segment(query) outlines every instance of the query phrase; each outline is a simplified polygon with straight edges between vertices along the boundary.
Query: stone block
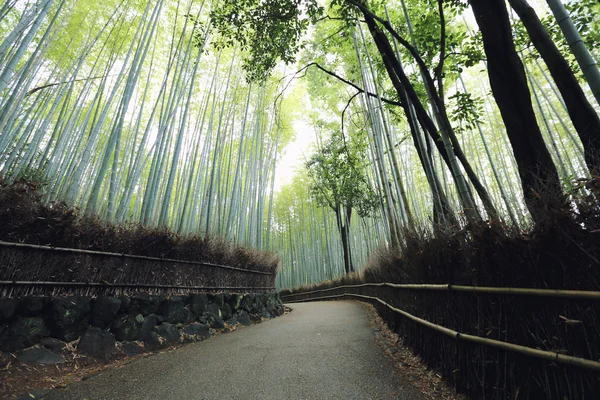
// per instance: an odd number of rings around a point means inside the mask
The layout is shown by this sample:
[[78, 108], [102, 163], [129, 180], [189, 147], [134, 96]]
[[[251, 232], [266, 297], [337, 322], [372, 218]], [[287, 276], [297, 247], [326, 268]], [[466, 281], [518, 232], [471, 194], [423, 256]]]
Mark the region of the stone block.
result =
[[88, 327], [91, 308], [89, 299], [81, 296], [75, 296], [55, 299], [50, 303], [48, 311], [44, 313], [44, 319], [53, 337], [69, 342], [79, 338]]
[[115, 319], [121, 307], [121, 298], [106, 296], [93, 299], [91, 302], [91, 325], [103, 329], [107, 328]]
[[79, 351], [97, 357], [107, 358], [115, 352], [115, 336], [109, 332], [103, 330], [97, 327], [89, 327], [83, 335], [80, 340], [77, 347]]

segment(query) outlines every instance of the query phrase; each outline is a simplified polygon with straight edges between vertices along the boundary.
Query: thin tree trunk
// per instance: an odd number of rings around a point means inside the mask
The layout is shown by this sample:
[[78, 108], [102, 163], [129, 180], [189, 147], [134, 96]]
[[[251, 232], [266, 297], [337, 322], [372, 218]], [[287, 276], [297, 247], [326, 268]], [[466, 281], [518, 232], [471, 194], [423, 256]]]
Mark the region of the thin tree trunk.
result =
[[[491, 152], [481, 125], [480, 121], [476, 121], [477, 129], [481, 139], [492, 170], [493, 174], [498, 186], [503, 200], [507, 208], [507, 211], [512, 222], [515, 227], [518, 227], [518, 221], [515, 216], [512, 208], [511, 203], [505, 190], [503, 182], [500, 178]], [[461, 75], [459, 75], [459, 79], [465, 93], [468, 93], [465, 83]]]
[[337, 205], [335, 210], [336, 218], [338, 222], [338, 227], [340, 232], [343, 252], [344, 266], [345, 273], [348, 274], [354, 270], [351, 263], [349, 240], [348, 223], [343, 220], [347, 219], [341, 214], [346, 214], [341, 211], [341, 206]]
[[[385, 66], [399, 96], [401, 91], [406, 90], [407, 97], [414, 106], [419, 121], [425, 130], [435, 138], [437, 135], [437, 129], [419, 99], [417, 93], [398, 63], [390, 43], [388, 39], [377, 25], [373, 16], [369, 11], [361, 9], [372, 36], [377, 46]], [[449, 155], [453, 155], [451, 143], [446, 139], [444, 144], [436, 142], [441, 153], [446, 157], [445, 161], [449, 162], [450, 169], [458, 189], [459, 196], [467, 219], [474, 221], [480, 219], [478, 213], [468, 186], [456, 159], [457, 158]]]
[[[457, 139], [454, 131], [447, 115], [443, 97], [443, 85], [442, 81], [443, 71], [444, 46], [441, 45], [441, 60], [438, 66], [441, 68], [438, 72], [438, 92], [429, 73], [421, 64], [419, 68], [429, 101], [433, 110], [433, 113], [440, 130], [440, 138], [433, 137], [435, 141], [441, 140], [444, 145], [444, 151], [440, 151], [451, 172], [453, 168], [450, 163], [454, 156], [459, 160], [482, 202], [487, 213], [490, 218], [496, 218], [497, 212], [487, 190], [481, 182], [464, 153]], [[414, 35], [412, 24], [404, 0], [402, 0], [402, 5], [405, 18], [411, 36], [414, 49], [418, 50]], [[441, 21], [445, 21], [444, 17], [442, 3], [440, 2], [438, 7], [440, 14]], [[445, 31], [442, 31], [441, 37], [445, 39]], [[472, 195], [469, 190], [470, 201], [473, 202]], [[445, 22], [444, 22], [441, 27], [445, 29]], [[388, 16], [388, 25], [391, 26]]]

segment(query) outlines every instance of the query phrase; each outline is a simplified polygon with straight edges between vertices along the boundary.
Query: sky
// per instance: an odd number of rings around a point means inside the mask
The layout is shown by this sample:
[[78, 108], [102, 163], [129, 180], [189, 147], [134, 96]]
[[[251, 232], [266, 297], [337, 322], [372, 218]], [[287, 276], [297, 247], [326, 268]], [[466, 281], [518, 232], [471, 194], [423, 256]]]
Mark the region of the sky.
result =
[[283, 153], [280, 157], [276, 167], [274, 187], [276, 192], [280, 190], [282, 186], [291, 182], [296, 170], [303, 167], [303, 162], [309, 155], [311, 151], [310, 147], [316, 138], [314, 129], [304, 120], [299, 118], [293, 121], [292, 125], [295, 132], [295, 138], [283, 149]]
[[[300, 109], [289, 115], [292, 119], [291, 124], [294, 132], [293, 138], [277, 157], [278, 157], [275, 174], [274, 188], [275, 192], [279, 192], [282, 187], [291, 182], [297, 170], [301, 169], [306, 158], [308, 158], [312, 152], [311, 145], [316, 141], [316, 133], [305, 116], [308, 110], [312, 109], [310, 98], [304, 87], [300, 82], [300, 78], [294, 77], [285, 88], [283, 101], [289, 100], [293, 92], [300, 92], [299, 98], [303, 100], [295, 99]], [[284, 72], [287, 72], [287, 67], [280, 66]], [[295, 66], [293, 69], [297, 70], [300, 66]]]

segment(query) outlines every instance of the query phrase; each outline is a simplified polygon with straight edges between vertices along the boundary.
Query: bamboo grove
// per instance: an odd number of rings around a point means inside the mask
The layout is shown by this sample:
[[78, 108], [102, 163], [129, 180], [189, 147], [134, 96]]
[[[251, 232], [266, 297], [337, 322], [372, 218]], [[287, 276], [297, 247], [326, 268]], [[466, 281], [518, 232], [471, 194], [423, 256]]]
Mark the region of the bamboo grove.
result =
[[[535, 202], [527, 199], [524, 194], [545, 190], [538, 180], [528, 189], [523, 188], [523, 181], [503, 116], [491, 92], [481, 34], [471, 10], [436, 1], [402, 1], [384, 6], [372, 6], [379, 18], [396, 30], [388, 35], [391, 48], [406, 75], [402, 85], [413, 84], [417, 97], [426, 114], [418, 116], [414, 104], [403, 110], [397, 104], [415, 101], [394, 92], [394, 85], [364, 20], [345, 31], [346, 22], [329, 13], [325, 21], [317, 23], [309, 44], [300, 59], [298, 76], [305, 76], [315, 114], [310, 117], [319, 138], [321, 131], [342, 132], [349, 142], [354, 137], [364, 137], [369, 143], [362, 165], [370, 183], [378, 191], [380, 204], [376, 213], [345, 222], [351, 226], [350, 245], [354, 259], [345, 271], [342, 251], [331, 253], [331, 242], [340, 240], [339, 221], [326, 221], [324, 215], [334, 216], [323, 202], [304, 200], [306, 187], [314, 186], [310, 174], [297, 177], [288, 194], [296, 193], [292, 211], [286, 216], [294, 227], [289, 234], [284, 270], [280, 277], [282, 287], [290, 287], [318, 282], [362, 266], [377, 247], [383, 244], [401, 249], [405, 230], [422, 231], [431, 237], [434, 227], [463, 225], [471, 220], [500, 218], [506, 225], [526, 230], [535, 223]], [[511, 1], [508, 11], [516, 47], [523, 62], [532, 105], [543, 137], [543, 147], [547, 148], [564, 192], [576, 197], [581, 194], [579, 180], [589, 177], [594, 140], [586, 141], [582, 133], [598, 134], [598, 104], [593, 74], [583, 72], [598, 55], [598, 6], [589, 2], [567, 3], [567, 9], [559, 2], [531, 2], [534, 8], [521, 1]], [[532, 13], [539, 13], [541, 28], [549, 33], [571, 70], [577, 74], [575, 83], [584, 93], [580, 117], [587, 112], [590, 119], [579, 126], [572, 107], [563, 98], [568, 91], [550, 70], [533, 40]], [[569, 11], [579, 36], [587, 40], [577, 42], [577, 46], [587, 45], [582, 54], [572, 53], [556, 20], [562, 18]], [[315, 147], [317, 154], [328, 146], [317, 138]], [[315, 231], [321, 232], [322, 240], [314, 240]], [[440, 52], [447, 54], [444, 62], [440, 62]], [[422, 124], [427, 116], [432, 122]]]
[[194, 233], [235, 238], [237, 242], [260, 248], [268, 245], [268, 229], [264, 216], [268, 214], [276, 155], [290, 135], [276, 120], [272, 100], [276, 84], [247, 85], [237, 70], [239, 65], [235, 49], [209, 52], [208, 3], [183, 1], [133, 1], [93, 2], [48, 0], [37, 2], [8, 1], [3, 7], [2, 80], [1, 133], [2, 173], [15, 179], [22, 176], [42, 179], [47, 182], [47, 200], [63, 200], [110, 222], [136, 222], [168, 228], [182, 234]]
[[[509, 81], [497, 83], [486, 72], [497, 71], [500, 61], [490, 52], [493, 24], [486, 25], [483, 1], [404, 0], [384, 3], [334, 0], [326, 4], [311, 1], [113, 0], [98, 2], [83, 0], [6, 0], [0, 8], [0, 166], [4, 177], [44, 180], [46, 201], [64, 201], [111, 223], [139, 223], [167, 228], [182, 235], [193, 234], [225, 238], [242, 245], [277, 251], [281, 257], [280, 288], [323, 281], [361, 267], [379, 246], [401, 248], [406, 228], [432, 232], [440, 226], [462, 226], [474, 220], [495, 219], [524, 230], [535, 223], [535, 178], [525, 170], [545, 158], [549, 179], [567, 193], [576, 193], [578, 179], [585, 179], [596, 162], [594, 150], [599, 132], [600, 77], [595, 61], [600, 55], [599, 5], [593, 1], [494, 1], [507, 15], [516, 53], [515, 66], [522, 59], [526, 79], [522, 84], [524, 106], [536, 113], [530, 128], [539, 132], [539, 142], [521, 143], [506, 113], [512, 102], [502, 88], [516, 90]], [[276, 189], [277, 165], [302, 134], [294, 131], [294, 120], [301, 120], [312, 127], [314, 158], [310, 155], [288, 184]], [[331, 161], [332, 153], [344, 161], [340, 179], [364, 182], [368, 207], [338, 187], [324, 192], [310, 166]], [[292, 29], [264, 22], [275, 14]], [[268, 52], [276, 53], [287, 65], [273, 61]]]

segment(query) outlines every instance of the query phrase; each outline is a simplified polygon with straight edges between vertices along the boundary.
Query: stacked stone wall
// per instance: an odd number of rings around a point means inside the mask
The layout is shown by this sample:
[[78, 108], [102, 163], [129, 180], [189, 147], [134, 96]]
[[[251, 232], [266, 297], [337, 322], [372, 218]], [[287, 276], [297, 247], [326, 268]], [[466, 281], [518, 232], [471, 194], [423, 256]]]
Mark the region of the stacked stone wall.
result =
[[277, 292], [259, 294], [205, 293], [168, 297], [163, 295], [143, 294], [116, 297], [112, 296], [95, 297], [73, 296], [56, 298], [32, 296], [16, 299], [0, 299], [0, 352], [17, 353], [20, 361], [50, 364], [61, 362], [61, 354], [70, 342], [81, 352], [98, 357], [109, 358], [120, 351], [129, 355], [188, 341], [204, 340], [227, 326], [248, 325], [254, 321], [283, 315], [283, 307]]

